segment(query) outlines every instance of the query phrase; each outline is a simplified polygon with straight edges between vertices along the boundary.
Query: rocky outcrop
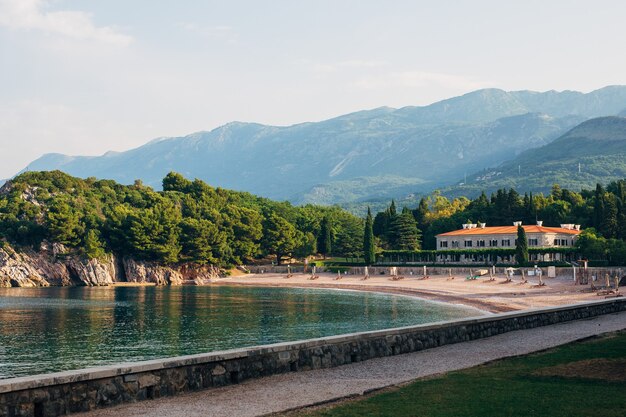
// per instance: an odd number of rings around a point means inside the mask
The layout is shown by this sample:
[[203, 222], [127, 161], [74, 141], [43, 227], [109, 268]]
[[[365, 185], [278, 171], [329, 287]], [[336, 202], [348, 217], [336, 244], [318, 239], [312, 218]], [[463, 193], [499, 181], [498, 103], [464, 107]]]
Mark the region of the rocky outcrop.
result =
[[158, 285], [180, 285], [184, 282], [192, 282], [201, 285], [212, 279], [220, 277], [220, 269], [213, 266], [200, 266], [192, 264], [185, 264], [174, 267], [163, 266], [156, 263], [138, 262], [131, 259], [125, 259], [123, 262], [125, 270], [125, 274], [128, 282], [151, 283], [155, 283]]
[[186, 282], [202, 284], [220, 276], [220, 270], [212, 266], [199, 266], [191, 264], [185, 264], [173, 266], [167, 266], [156, 263], [123, 258], [110, 255], [105, 259], [87, 259], [68, 250], [64, 245], [43, 243], [39, 251], [29, 250], [17, 251], [7, 245], [0, 249], [0, 287], [81, 286], [105, 286], [120, 282], [153, 283], [157, 285], [180, 285]]
[[181, 273], [173, 268], [159, 265], [155, 263], [138, 262], [131, 259], [125, 259], [123, 262], [126, 277], [128, 282], [149, 283], [155, 283], [158, 285], [181, 285], [184, 279]]
[[112, 255], [105, 260], [89, 259], [90, 260], [70, 258], [66, 265], [71, 277], [80, 284], [91, 286], [104, 286], [112, 284], [119, 281], [118, 272], [116, 269], [115, 259]]
[[40, 273], [38, 269], [33, 264], [28, 256], [17, 252], [8, 245], [0, 249], [0, 287], [32, 287], [49, 286], [49, 284]]

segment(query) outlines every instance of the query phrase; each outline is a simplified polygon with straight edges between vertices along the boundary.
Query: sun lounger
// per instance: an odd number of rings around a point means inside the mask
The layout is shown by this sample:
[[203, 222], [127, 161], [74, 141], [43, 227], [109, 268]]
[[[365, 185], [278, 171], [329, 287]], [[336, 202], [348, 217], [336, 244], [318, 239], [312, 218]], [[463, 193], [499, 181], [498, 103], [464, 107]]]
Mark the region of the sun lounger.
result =
[[405, 278], [404, 276], [392, 276], [391, 275], [390, 280], [395, 281], [401, 280]]

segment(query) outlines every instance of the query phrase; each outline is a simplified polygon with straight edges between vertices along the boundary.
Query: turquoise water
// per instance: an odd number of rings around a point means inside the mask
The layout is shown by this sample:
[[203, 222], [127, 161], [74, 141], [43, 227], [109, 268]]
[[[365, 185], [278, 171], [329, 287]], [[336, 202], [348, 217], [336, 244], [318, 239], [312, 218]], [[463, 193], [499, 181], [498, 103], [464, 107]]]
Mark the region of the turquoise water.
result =
[[135, 287], [91, 288], [85, 287], [32, 289], [12, 288], [0, 289], [0, 379], [102, 365], [159, 358], [371, 330], [375, 330], [480, 315], [479, 311], [464, 307], [440, 304], [413, 298], [384, 294], [314, 289], [303, 289], [217, 286], [213, 287]]

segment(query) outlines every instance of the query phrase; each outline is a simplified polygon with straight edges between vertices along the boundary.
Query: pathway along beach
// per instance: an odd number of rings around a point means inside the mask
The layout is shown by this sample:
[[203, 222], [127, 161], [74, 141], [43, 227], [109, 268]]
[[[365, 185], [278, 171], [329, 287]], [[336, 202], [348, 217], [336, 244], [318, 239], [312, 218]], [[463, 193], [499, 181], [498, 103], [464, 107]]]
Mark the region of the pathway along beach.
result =
[[[248, 381], [235, 385], [126, 405], [80, 414], [85, 417], [149, 416], [259, 416], [285, 413], [290, 411], [358, 396], [387, 387], [400, 385], [416, 379], [479, 365], [498, 359], [532, 353], [601, 334], [626, 329], [626, 313], [617, 313], [593, 318], [507, 333], [478, 340], [444, 346], [417, 352], [359, 362], [334, 368], [284, 374]], [[494, 282], [484, 278], [467, 282], [464, 278], [432, 277], [425, 280], [410, 278], [391, 282], [388, 277], [375, 277], [362, 281], [359, 276], [347, 276], [337, 281], [335, 275], [323, 274], [316, 280], [309, 280], [310, 275], [296, 274], [289, 278], [282, 274], [260, 274], [239, 276], [220, 280], [219, 285], [249, 285], [353, 289], [396, 293], [417, 296], [437, 301], [457, 303], [479, 308], [496, 313], [538, 307], [561, 305], [603, 299], [586, 286], [575, 286], [570, 278], [545, 279], [546, 285], [539, 288], [534, 281], [521, 284], [519, 280], [506, 283], [505, 277], [497, 277]]]

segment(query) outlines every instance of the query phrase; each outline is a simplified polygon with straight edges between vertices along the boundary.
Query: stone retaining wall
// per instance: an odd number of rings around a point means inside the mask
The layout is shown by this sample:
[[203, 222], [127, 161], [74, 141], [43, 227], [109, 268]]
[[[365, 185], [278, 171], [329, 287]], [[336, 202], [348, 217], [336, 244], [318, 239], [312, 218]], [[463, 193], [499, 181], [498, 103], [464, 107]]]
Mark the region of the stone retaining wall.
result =
[[331, 337], [157, 360], [18, 378], [0, 381], [0, 416], [48, 417], [86, 411], [118, 404], [145, 400], [197, 390], [239, 383], [244, 380], [282, 373], [338, 366], [375, 358], [407, 353], [449, 344], [482, 338], [511, 331], [531, 328], [618, 312], [626, 311], [626, 299], [611, 299], [588, 303], [499, 314], [425, 325], [343, 335]]

